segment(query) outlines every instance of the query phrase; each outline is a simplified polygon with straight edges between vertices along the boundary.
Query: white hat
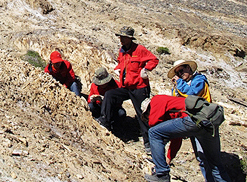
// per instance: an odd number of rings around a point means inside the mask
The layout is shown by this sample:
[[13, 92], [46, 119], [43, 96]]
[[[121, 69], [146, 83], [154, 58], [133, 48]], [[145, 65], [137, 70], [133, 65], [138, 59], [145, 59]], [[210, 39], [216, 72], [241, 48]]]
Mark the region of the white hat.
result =
[[172, 78], [176, 75], [175, 70], [177, 68], [182, 65], [189, 65], [193, 73], [196, 71], [197, 67], [197, 63], [193, 61], [192, 61], [179, 60], [175, 61], [173, 66], [169, 71], [167, 75], [167, 77], [171, 79]]
[[151, 99], [150, 98], [146, 98], [146, 99], [142, 101], [141, 106], [142, 114], [146, 112], [151, 101]]

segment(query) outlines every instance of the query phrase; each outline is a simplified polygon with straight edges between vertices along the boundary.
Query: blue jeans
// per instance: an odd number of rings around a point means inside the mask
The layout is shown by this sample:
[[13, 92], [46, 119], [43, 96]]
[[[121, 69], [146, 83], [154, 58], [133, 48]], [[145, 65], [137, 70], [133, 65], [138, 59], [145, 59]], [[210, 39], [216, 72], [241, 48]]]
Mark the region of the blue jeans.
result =
[[[153, 160], [155, 164], [155, 170], [158, 175], [162, 175], [170, 171], [170, 167], [166, 164], [165, 150], [165, 146], [169, 141], [170, 139], [175, 138], [190, 136], [195, 136], [199, 141], [204, 152], [205, 158], [208, 163], [207, 167], [206, 172], [210, 173], [213, 177], [213, 181], [209, 179], [206, 180], [209, 182], [230, 182], [231, 180], [225, 170], [220, 158], [220, 145], [219, 132], [217, 128], [215, 137], [212, 137], [211, 133], [202, 128], [198, 128], [194, 122], [192, 121], [190, 117], [186, 117], [182, 118], [178, 118], [165, 121], [149, 129], [149, 138], [152, 155]], [[206, 176], [207, 179], [207, 173]]]
[[206, 181], [214, 181], [212, 174], [210, 171], [210, 166], [205, 156], [202, 148], [197, 138], [195, 137], [190, 137], [190, 138], [192, 145], [197, 161], [199, 161], [199, 165], [202, 173]]
[[78, 88], [78, 86], [76, 82], [73, 82], [70, 87], [69, 90], [73, 92], [78, 96], [80, 96], [80, 92]]

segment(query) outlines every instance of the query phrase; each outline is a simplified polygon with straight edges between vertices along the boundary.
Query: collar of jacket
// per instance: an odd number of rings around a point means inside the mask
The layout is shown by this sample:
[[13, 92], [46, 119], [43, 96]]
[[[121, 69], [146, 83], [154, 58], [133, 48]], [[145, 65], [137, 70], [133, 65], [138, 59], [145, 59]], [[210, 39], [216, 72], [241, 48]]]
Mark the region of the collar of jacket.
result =
[[125, 51], [124, 46], [121, 47], [120, 52], [122, 53], [126, 53], [136, 49], [137, 45], [136, 43], [132, 42], [130, 49], [126, 50]]

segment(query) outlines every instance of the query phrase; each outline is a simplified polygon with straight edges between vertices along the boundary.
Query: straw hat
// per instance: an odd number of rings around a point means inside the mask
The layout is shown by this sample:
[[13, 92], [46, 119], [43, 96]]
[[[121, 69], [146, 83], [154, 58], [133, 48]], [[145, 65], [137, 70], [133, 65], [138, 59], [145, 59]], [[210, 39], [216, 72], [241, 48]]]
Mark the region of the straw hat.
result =
[[182, 65], [189, 65], [193, 73], [196, 71], [197, 67], [197, 63], [193, 61], [178, 60], [174, 62], [173, 66], [169, 71], [167, 75], [167, 77], [171, 79], [172, 78], [177, 74], [175, 72], [176, 68], [177, 68]]
[[95, 83], [97, 85], [103, 85], [111, 81], [112, 77], [112, 75], [107, 72], [106, 68], [102, 67], [98, 69], [95, 71], [95, 76], [93, 78], [93, 83]]

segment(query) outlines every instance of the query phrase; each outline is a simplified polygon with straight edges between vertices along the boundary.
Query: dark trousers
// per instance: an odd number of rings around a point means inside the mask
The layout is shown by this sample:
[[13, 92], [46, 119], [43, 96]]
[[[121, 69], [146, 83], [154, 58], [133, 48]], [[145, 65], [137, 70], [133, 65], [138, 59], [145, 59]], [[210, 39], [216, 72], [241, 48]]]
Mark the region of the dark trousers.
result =
[[[126, 113], [125, 109], [119, 106], [115, 107], [114, 106], [114, 110], [113, 113], [114, 111], [113, 121], [122, 120], [126, 117]], [[88, 104], [91, 112], [92, 112], [92, 116], [95, 118], [99, 118], [100, 117], [101, 109], [101, 104], [98, 104], [94, 102], [91, 102]]]
[[142, 101], [146, 98], [150, 96], [150, 88], [149, 86], [144, 88], [138, 89], [134, 89], [132, 90], [124, 88], [119, 88], [110, 90], [105, 93], [101, 108], [101, 117], [104, 118], [103, 124], [106, 126], [108, 125], [109, 126], [113, 117], [114, 113], [113, 114], [114, 108], [114, 107], [120, 103], [121, 103], [126, 100], [131, 99], [133, 105], [135, 109], [137, 115], [137, 119], [139, 123], [144, 142], [144, 144], [149, 143], [148, 132], [149, 127], [147, 123], [141, 120], [141, 116], [142, 112], [141, 109], [141, 105]]

